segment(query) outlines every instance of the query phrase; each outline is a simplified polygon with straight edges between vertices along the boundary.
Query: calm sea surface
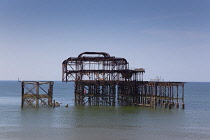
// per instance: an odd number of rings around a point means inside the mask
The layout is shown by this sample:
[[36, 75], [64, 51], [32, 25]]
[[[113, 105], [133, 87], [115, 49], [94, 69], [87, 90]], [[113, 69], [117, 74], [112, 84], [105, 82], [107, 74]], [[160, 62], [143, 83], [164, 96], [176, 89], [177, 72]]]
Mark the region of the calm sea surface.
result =
[[[54, 108], [26, 108], [22, 109], [20, 108], [21, 100], [21, 83], [14, 81], [0, 81], [0, 140], [42, 140], [46, 139], [53, 140], [140, 140], [187, 140], [210, 140], [210, 83], [186, 83], [185, 88], [185, 109], [170, 109], [156, 108], [158, 109], [139, 107], [126, 107], [118, 106], [114, 107], [78, 106], [74, 106], [74, 96], [73, 83], [54, 82], [54, 99], [57, 101], [62, 103], [60, 107]], [[68, 108], [65, 107], [66, 104], [70, 104]]]

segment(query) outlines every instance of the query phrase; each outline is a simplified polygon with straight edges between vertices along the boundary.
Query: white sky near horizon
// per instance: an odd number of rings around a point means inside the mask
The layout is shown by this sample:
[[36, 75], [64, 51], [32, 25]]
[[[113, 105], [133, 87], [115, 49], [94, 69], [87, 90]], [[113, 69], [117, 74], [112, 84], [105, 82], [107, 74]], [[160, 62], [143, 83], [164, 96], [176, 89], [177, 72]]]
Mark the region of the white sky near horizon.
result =
[[145, 68], [144, 80], [155, 79], [158, 75], [166, 81], [183, 81], [210, 82], [210, 0], [176, 0], [176, 1], [162, 0], [68, 0], [0, 0], [0, 6], [0, 80], [16, 80], [20, 77], [20, 80], [61, 80], [62, 72], [61, 65], [63, 61], [69, 57], [76, 57], [81, 53], [87, 51], [93, 51], [106, 52], [113, 56], [127, 58], [131, 68]]

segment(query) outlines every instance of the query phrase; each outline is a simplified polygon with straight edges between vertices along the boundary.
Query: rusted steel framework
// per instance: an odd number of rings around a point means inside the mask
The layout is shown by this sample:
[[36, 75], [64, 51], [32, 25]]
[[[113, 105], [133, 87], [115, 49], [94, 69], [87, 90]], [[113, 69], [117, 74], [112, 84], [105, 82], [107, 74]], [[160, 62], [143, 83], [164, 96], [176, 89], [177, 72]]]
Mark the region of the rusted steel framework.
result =
[[29, 107], [39, 107], [40, 105], [43, 106], [52, 105], [53, 93], [53, 86], [54, 82], [52, 81], [23, 81], [21, 82], [22, 90], [22, 98], [21, 105], [22, 109], [25, 105], [25, 107], [31, 106]]
[[103, 81], [124, 81], [133, 80], [142, 81], [143, 79], [143, 73], [146, 71], [143, 69], [129, 70], [129, 64], [125, 58], [117, 58], [109, 55], [109, 54], [102, 52], [83, 52], [85, 53], [81, 53], [78, 57], [71, 57], [66, 60], [63, 61], [62, 68], [62, 81], [70, 82], [69, 81], [91, 80], [98, 81], [96, 80]]
[[85, 105], [85, 104], [94, 105], [115, 105], [116, 101], [116, 88], [120, 80], [121, 81], [131, 81], [135, 80], [138, 81], [142, 81], [143, 77], [144, 69], [129, 70], [129, 64], [125, 58], [117, 58], [109, 55], [109, 54], [102, 52], [85, 52], [75, 57], [71, 57], [63, 61], [62, 68], [63, 72], [62, 81], [68, 82], [71, 81], [75, 81], [75, 103]]
[[142, 68], [131, 70], [129, 68], [129, 64], [125, 58], [119, 58], [111, 56], [107, 53], [101, 52], [85, 52], [78, 55], [78, 57], [71, 57], [63, 61], [62, 66], [62, 81], [66, 82], [75, 81], [75, 104], [84, 105], [109, 105], [113, 106], [117, 104], [124, 105], [133, 105], [150, 106], [155, 107], [164, 105], [165, 107], [174, 104], [184, 103], [184, 83], [180, 82], [159, 82], [143, 81], [143, 73], [146, 71]]
[[94, 81], [90, 81], [84, 80], [86, 81], [75, 81], [75, 104], [86, 105], [86, 104], [91, 105], [98, 105], [96, 106], [102, 105], [115, 106], [116, 100], [115, 102], [116, 96], [116, 82], [114, 81], [98, 81], [100, 80]]
[[118, 86], [118, 100], [119, 104], [124, 105], [129, 105], [127, 104], [134, 105], [147, 106], [154, 107], [161, 106], [168, 107], [170, 108], [175, 106], [178, 108], [180, 104], [184, 104], [184, 83], [182, 82], [158, 82], [144, 81], [139, 82], [133, 81], [135, 82], [123, 83], [125, 82], [120, 82]]

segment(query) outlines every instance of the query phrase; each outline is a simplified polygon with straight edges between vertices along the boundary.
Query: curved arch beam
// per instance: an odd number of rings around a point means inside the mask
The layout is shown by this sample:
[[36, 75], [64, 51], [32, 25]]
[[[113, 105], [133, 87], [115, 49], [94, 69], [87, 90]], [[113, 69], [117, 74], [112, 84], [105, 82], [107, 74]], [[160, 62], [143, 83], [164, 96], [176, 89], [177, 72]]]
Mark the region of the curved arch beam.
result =
[[111, 56], [107, 53], [103, 52], [84, 52], [80, 54], [79, 53], [78, 58], [79, 58], [83, 56], [85, 54], [94, 54], [92, 55], [96, 54], [103, 55], [105, 57], [109, 57]]

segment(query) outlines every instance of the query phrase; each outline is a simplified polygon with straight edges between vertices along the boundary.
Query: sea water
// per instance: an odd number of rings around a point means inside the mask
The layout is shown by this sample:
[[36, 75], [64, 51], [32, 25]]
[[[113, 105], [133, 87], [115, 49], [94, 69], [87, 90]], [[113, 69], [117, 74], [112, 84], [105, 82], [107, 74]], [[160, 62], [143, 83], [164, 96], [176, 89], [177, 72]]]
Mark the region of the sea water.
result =
[[[210, 83], [190, 82], [185, 84], [185, 109], [175, 109], [155, 108], [132, 106], [74, 106], [74, 87], [73, 83], [64, 83], [59, 81], [54, 83], [54, 99], [57, 101], [62, 103], [60, 107], [53, 108], [49, 107], [41, 108], [30, 108], [30, 107], [21, 109], [21, 83], [14, 81], [0, 81], [0, 140], [39, 140], [43, 139], [56, 140], [122, 140], [170, 140], [210, 140]], [[70, 104], [68, 108], [65, 107], [66, 104]]]

